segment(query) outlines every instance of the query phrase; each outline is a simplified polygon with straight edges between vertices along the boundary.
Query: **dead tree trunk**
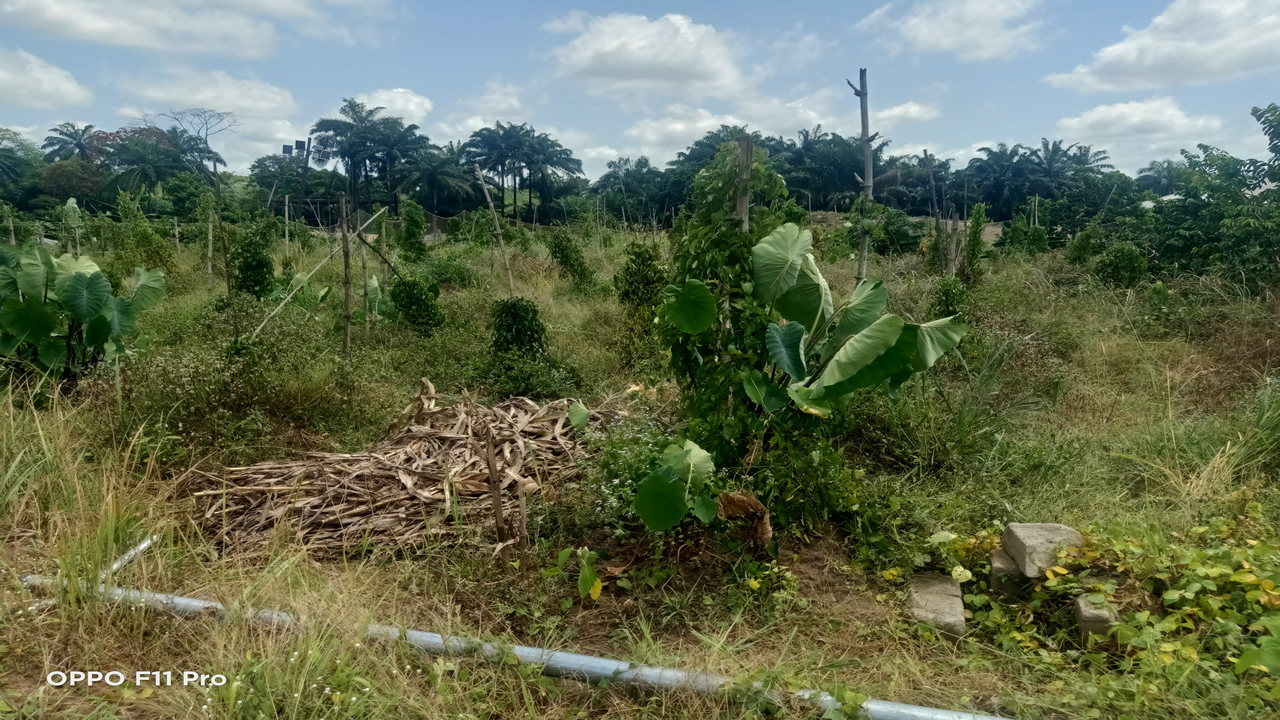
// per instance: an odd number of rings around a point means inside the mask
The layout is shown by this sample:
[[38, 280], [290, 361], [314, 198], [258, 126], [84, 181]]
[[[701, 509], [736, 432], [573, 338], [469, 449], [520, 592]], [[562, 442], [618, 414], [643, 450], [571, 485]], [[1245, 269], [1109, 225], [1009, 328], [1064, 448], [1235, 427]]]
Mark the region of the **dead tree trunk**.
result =
[[[867, 69], [861, 68], [859, 75], [860, 81], [858, 86], [854, 86], [850, 81], [845, 80], [860, 101], [861, 123], [861, 141], [863, 157], [863, 174], [860, 178], [866, 203], [873, 200], [873, 153], [872, 146], [873, 138], [870, 133], [869, 124], [869, 111]], [[870, 234], [863, 228], [859, 251], [858, 268], [854, 286], [865, 280]]]

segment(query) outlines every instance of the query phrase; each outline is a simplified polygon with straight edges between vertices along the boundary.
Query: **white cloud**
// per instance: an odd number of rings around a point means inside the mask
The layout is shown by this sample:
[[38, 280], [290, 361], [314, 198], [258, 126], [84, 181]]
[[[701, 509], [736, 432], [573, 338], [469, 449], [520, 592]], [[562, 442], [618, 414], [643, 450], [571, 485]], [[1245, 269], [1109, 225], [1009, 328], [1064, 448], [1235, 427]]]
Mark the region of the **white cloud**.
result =
[[856, 25], [855, 29], [880, 37], [883, 44], [893, 52], [952, 52], [964, 61], [986, 60], [1012, 57], [1038, 48], [1044, 21], [1027, 17], [1041, 5], [1041, 0], [1002, 0], [996, 3], [985, 0], [930, 0], [914, 4], [907, 12], [894, 16], [892, 4], [880, 7]]
[[[890, 147], [889, 156], [918, 156], [927, 150], [936, 157], [942, 160], [951, 160], [953, 169], [958, 169], [967, 165], [968, 161], [980, 155], [980, 148], [997, 146], [997, 141], [979, 141], [965, 147], [957, 148], [948, 148], [940, 143], [911, 143]], [[1015, 144], [1009, 141], [1010, 145]]]
[[[385, 5], [385, 0], [357, 3], [344, 0], [107, 0], [0, 0], [0, 22], [7, 26], [18, 27], [46, 35], [142, 49], [246, 57], [264, 57], [277, 47], [280, 35], [296, 32], [315, 38], [336, 39], [349, 45], [367, 33], [366, 16]], [[340, 15], [329, 11], [334, 7], [345, 10]]]
[[738, 66], [730, 35], [709, 25], [697, 24], [685, 15], [671, 14], [652, 20], [645, 16], [619, 13], [600, 17], [577, 12], [543, 26], [549, 31], [576, 34], [572, 40], [552, 51], [557, 73], [561, 77], [580, 81], [588, 92], [630, 100], [637, 95], [677, 96], [694, 101], [709, 97], [726, 97], [743, 91], [746, 81]]
[[1131, 171], [1151, 160], [1175, 155], [1180, 150], [1194, 148], [1197, 143], [1206, 142], [1212, 143], [1223, 137], [1224, 122], [1215, 116], [1190, 116], [1170, 97], [1156, 97], [1149, 100], [1100, 105], [1077, 116], [1064, 118], [1057, 122], [1056, 132], [1070, 142], [1083, 142], [1108, 151], [1119, 169]]
[[859, 122], [855, 115], [840, 111], [842, 100], [849, 109], [847, 96], [853, 97], [849, 91], [828, 87], [792, 100], [787, 100], [774, 96], [754, 96], [740, 103], [737, 112], [750, 127], [766, 134], [790, 136], [802, 128], [811, 128], [822, 124], [825, 130], [833, 132], [851, 132]]
[[483, 93], [459, 101], [454, 109], [443, 119], [435, 124], [435, 132], [444, 139], [464, 139], [477, 129], [494, 125], [497, 121], [510, 122], [522, 122], [527, 120], [529, 114], [521, 95], [521, 89], [514, 84], [497, 81], [489, 81]]
[[5, 103], [19, 107], [45, 109], [74, 105], [86, 105], [92, 101], [92, 94], [89, 89], [77, 82], [71, 73], [21, 49], [9, 49], [0, 45], [0, 97], [5, 97]]
[[710, 131], [716, 130], [722, 125], [743, 125], [744, 121], [732, 115], [719, 115], [702, 108], [696, 108], [681, 104], [672, 104], [667, 107], [664, 115], [642, 119], [624, 131], [624, 135], [636, 142], [642, 154], [647, 155], [656, 165], [664, 162]]
[[355, 99], [371, 107], [383, 106], [386, 110], [386, 114], [403, 118], [407, 124], [421, 124], [433, 108], [433, 103], [429, 98], [405, 88], [392, 88], [375, 90], [371, 92], [358, 94]]
[[1280, 0], [1175, 0], [1143, 30], [1124, 27], [1125, 39], [1096, 52], [1089, 64], [1077, 66], [1069, 73], [1050, 75], [1046, 79], [1050, 84], [1082, 91], [1125, 91], [1197, 84], [1280, 69]]
[[884, 132], [904, 123], [924, 122], [941, 118], [941, 111], [937, 106], [913, 101], [909, 101], [905, 103], [872, 113], [873, 131]]

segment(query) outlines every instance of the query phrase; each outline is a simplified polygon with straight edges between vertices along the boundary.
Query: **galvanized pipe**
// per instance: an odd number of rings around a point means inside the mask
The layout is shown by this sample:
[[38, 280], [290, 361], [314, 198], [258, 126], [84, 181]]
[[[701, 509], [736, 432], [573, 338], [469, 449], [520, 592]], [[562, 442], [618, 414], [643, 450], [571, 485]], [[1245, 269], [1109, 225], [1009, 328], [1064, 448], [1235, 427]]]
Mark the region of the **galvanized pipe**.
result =
[[[513, 656], [524, 664], [540, 666], [546, 675], [594, 681], [602, 680], [657, 689], [690, 690], [714, 694], [734, 681], [726, 676], [645, 665], [535, 647], [502, 644], [463, 637], [371, 624], [366, 631], [365, 639], [402, 641], [430, 655], [444, 656], [477, 655], [494, 661]], [[160, 610], [184, 617], [199, 616], [230, 617], [230, 611], [221, 603], [180, 596], [99, 584], [96, 590], [108, 601]], [[872, 720], [1001, 720], [992, 716], [922, 707], [868, 699], [861, 707], [861, 715]], [[271, 610], [249, 611], [244, 614], [254, 622], [275, 628], [289, 628], [299, 624], [299, 619], [290, 613]], [[815, 690], [800, 690], [792, 694], [825, 711], [841, 704], [828, 693]], [[61, 584], [56, 579], [28, 574], [18, 579], [29, 589], [52, 589]]]

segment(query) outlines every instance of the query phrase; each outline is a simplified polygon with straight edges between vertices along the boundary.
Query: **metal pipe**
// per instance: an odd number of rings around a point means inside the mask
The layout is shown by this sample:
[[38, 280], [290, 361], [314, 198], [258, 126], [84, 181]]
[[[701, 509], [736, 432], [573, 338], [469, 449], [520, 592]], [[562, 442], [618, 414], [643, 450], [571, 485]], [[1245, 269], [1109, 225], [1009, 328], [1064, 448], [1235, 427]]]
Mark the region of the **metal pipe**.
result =
[[99, 581], [104, 582], [108, 577], [117, 573], [122, 569], [133, 562], [145, 552], [159, 539], [159, 535], [151, 535], [126, 552], [100, 573]]
[[[366, 631], [365, 639], [402, 641], [430, 655], [477, 655], [494, 661], [513, 656], [524, 664], [540, 666], [546, 675], [594, 681], [607, 680], [611, 682], [660, 689], [690, 690], [714, 694], [732, 683], [733, 679], [726, 676], [645, 665], [541, 648], [481, 641], [477, 639], [371, 624]], [[99, 584], [98, 591], [107, 601], [147, 607], [185, 617], [210, 615], [226, 620], [232, 613], [221, 603], [186, 597]], [[868, 699], [861, 707], [861, 715], [872, 720], [1001, 720], [993, 716], [929, 708]], [[277, 628], [289, 628], [301, 624], [296, 616], [286, 612], [270, 610], [247, 610], [244, 615], [253, 622]], [[825, 711], [842, 704], [825, 691], [801, 690], [791, 694]], [[56, 579], [28, 574], [18, 579], [27, 588], [54, 589], [59, 583]]]

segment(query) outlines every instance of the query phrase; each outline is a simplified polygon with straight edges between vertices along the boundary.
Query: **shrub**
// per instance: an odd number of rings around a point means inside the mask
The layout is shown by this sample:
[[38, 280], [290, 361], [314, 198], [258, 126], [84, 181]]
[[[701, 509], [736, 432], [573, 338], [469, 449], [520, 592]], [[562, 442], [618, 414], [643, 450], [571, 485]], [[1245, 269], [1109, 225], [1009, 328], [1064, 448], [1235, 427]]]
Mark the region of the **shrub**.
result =
[[982, 273], [980, 262], [986, 250], [983, 232], [987, 223], [986, 206], [982, 203], [977, 203], [972, 209], [968, 222], [966, 243], [964, 251], [963, 271], [967, 280], [971, 281], [979, 277]]
[[638, 241], [628, 244], [625, 250], [627, 260], [623, 267], [614, 277], [613, 282], [619, 301], [626, 310], [629, 319], [635, 322], [637, 326], [650, 326], [656, 309], [661, 300], [666, 283], [667, 274], [661, 263], [657, 247], [652, 244]]
[[404, 320], [418, 332], [424, 336], [429, 336], [438, 328], [444, 324], [444, 316], [438, 306], [439, 289], [437, 285], [429, 283], [419, 275], [405, 275], [393, 282], [390, 291], [390, 297]]
[[546, 354], [546, 329], [539, 317], [537, 305], [529, 299], [516, 296], [503, 299], [495, 302], [492, 310], [493, 328], [491, 350], [495, 355], [510, 352], [541, 356]]
[[998, 246], [1002, 248], [1026, 253], [1032, 255], [1048, 251], [1049, 239], [1048, 232], [1044, 227], [1031, 225], [1028, 215], [1024, 213], [1016, 216], [1005, 224]]
[[964, 282], [955, 276], [944, 276], [939, 282], [935, 290], [928, 312], [929, 317], [945, 317], [958, 316], [963, 321], [967, 315], [966, 310], [968, 303], [968, 289]]
[[769, 510], [773, 520], [778, 526], [805, 533], [820, 533], [830, 517], [853, 511], [858, 505], [857, 481], [863, 473], [850, 471], [846, 466], [842, 453], [826, 438], [820, 435], [798, 433], [774, 435], [768, 448], [754, 465], [751, 475], [753, 491]]
[[586, 263], [582, 249], [568, 231], [558, 228], [545, 235], [545, 242], [551, 256], [559, 267], [559, 273], [562, 279], [570, 280], [580, 288], [590, 287], [594, 282], [594, 273]]
[[1107, 248], [1095, 261], [1093, 267], [1094, 274], [1106, 284], [1121, 287], [1134, 287], [1148, 275], [1147, 259], [1138, 248], [1128, 243], [1117, 243]]
[[894, 208], [885, 208], [881, 227], [883, 231], [872, 236], [871, 241], [871, 248], [878, 254], [888, 256], [905, 254], [915, 251], [919, 246], [921, 231], [919, 222], [913, 220], [904, 211]]
[[269, 295], [275, 287], [274, 263], [270, 253], [275, 234], [280, 230], [280, 223], [276, 217], [267, 211], [262, 211], [255, 222], [233, 231], [229, 225], [223, 225], [222, 232], [229, 233], [227, 241], [231, 254], [230, 260], [233, 268], [232, 285], [235, 290], [260, 299]]
[[397, 242], [401, 250], [411, 257], [420, 257], [425, 251], [426, 220], [423, 208], [413, 200], [405, 200], [402, 205], [401, 212], [402, 224], [397, 238]]
[[778, 220], [784, 223], [788, 222], [800, 225], [805, 223], [808, 214], [806, 210], [795, 202], [794, 198], [788, 198], [781, 201], [775, 201], [775, 206], [773, 210]]
[[1064, 252], [1064, 258], [1069, 262], [1079, 265], [1087, 264], [1090, 260], [1103, 252], [1107, 245], [1107, 240], [1101, 227], [1092, 225], [1079, 233], [1069, 241]]

